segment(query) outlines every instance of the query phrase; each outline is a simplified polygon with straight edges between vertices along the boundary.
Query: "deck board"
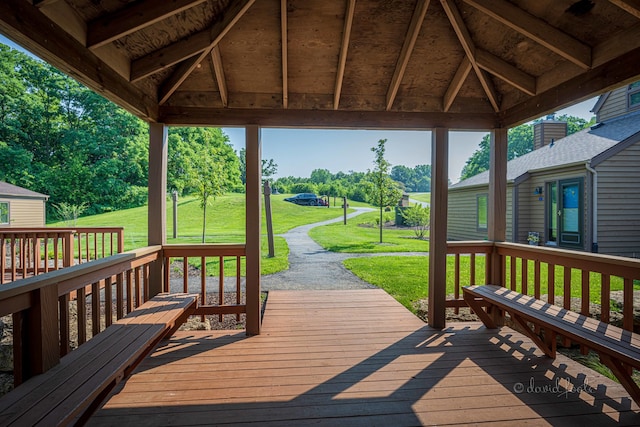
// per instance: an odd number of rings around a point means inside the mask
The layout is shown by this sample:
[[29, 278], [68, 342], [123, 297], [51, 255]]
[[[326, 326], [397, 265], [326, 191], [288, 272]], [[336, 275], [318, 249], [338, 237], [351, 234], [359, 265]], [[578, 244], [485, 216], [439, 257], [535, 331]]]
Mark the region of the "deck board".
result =
[[[524, 336], [508, 328], [496, 332], [485, 329], [480, 323], [451, 323], [442, 331], [432, 330], [383, 291], [366, 289], [349, 291], [271, 291], [267, 300], [262, 335], [247, 338], [242, 331], [180, 331], [160, 346], [140, 364], [132, 376], [117, 387], [104, 405], [90, 420], [91, 425], [147, 426], [170, 425], [223, 425], [259, 422], [261, 426], [337, 425], [362, 426], [464, 425], [474, 423], [490, 425], [607, 425], [640, 425], [640, 411], [620, 385], [562, 356], [553, 361], [547, 358]], [[589, 388], [581, 392], [567, 392], [566, 386], [578, 387], [586, 382]], [[520, 383], [523, 389], [521, 393], [515, 392]], [[561, 388], [553, 391], [557, 380]]]

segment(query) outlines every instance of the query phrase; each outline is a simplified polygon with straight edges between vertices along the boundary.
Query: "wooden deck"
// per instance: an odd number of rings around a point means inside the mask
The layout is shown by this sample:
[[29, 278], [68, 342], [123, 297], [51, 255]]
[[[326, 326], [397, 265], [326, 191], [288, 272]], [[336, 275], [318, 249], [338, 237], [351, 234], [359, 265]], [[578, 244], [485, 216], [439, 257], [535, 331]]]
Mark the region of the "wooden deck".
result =
[[213, 331], [179, 332], [163, 344], [137, 368], [133, 376], [116, 389], [105, 404], [90, 420], [91, 425], [145, 426], [174, 425], [216, 425], [258, 423], [262, 426], [338, 425], [393, 426], [477, 424], [506, 425], [640, 425], [640, 411], [620, 385], [562, 356], [553, 361], [543, 356], [526, 337], [507, 328], [497, 332], [487, 330], [479, 323], [451, 323], [444, 331], [432, 330], [380, 289], [350, 291], [271, 291], [267, 301], [262, 335], [248, 338], [243, 331]]

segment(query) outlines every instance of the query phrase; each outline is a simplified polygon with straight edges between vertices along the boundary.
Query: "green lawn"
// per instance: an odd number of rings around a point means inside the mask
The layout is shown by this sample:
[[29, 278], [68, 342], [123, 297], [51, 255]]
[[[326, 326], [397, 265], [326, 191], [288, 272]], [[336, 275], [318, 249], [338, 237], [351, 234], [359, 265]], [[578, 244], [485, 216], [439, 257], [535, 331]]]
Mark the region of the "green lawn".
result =
[[[347, 226], [341, 222], [311, 229], [309, 235], [325, 249], [337, 252], [364, 253], [397, 252], [427, 252], [429, 248], [429, 241], [416, 239], [413, 230], [409, 228], [401, 229], [383, 229], [383, 243], [379, 244], [379, 230], [376, 224], [376, 219], [380, 217], [378, 211], [365, 213], [348, 220]], [[385, 212], [385, 215], [395, 214], [391, 212]]]
[[[354, 258], [345, 260], [344, 265], [356, 275], [366, 281], [383, 289], [414, 313], [416, 309], [413, 303], [428, 297], [428, 275], [429, 261], [427, 257], [416, 257], [390, 256], [388, 257]], [[446, 291], [447, 295], [454, 294], [454, 279], [455, 257], [447, 257], [447, 272]], [[590, 301], [599, 304], [601, 300], [600, 295], [600, 276], [593, 273], [590, 278]], [[572, 270], [571, 291], [572, 297], [581, 297], [581, 271]], [[468, 285], [469, 270], [469, 256], [460, 256], [462, 285]], [[555, 295], [564, 295], [564, 282], [561, 267], [556, 267], [555, 284]], [[483, 257], [476, 257], [476, 276], [480, 281], [484, 276], [484, 269], [485, 261]], [[532, 263], [528, 271], [528, 294], [533, 295], [533, 285], [534, 276]], [[611, 277], [611, 291], [623, 290], [622, 279]], [[542, 283], [546, 283], [546, 266], [543, 266]], [[544, 285], [541, 290], [541, 294], [547, 294], [547, 289]], [[508, 273], [507, 278], [507, 284], [511, 281]], [[640, 285], [636, 284], [634, 289], [640, 289]], [[517, 290], [522, 291], [518, 285]]]
[[430, 203], [430, 194], [429, 192], [425, 192], [423, 193], [409, 193], [409, 195], [410, 199], [414, 199], [420, 201]]
[[[207, 210], [206, 243], [239, 243], [245, 241], [245, 194], [227, 194], [216, 199]], [[125, 210], [78, 218], [77, 227], [91, 227], [108, 226], [125, 228], [125, 251], [145, 246], [147, 242], [147, 205]], [[341, 207], [318, 207], [298, 206], [283, 200], [289, 195], [273, 195], [271, 199], [274, 234], [281, 234], [297, 226], [339, 217], [344, 212]], [[178, 203], [178, 238], [172, 239], [173, 210], [171, 201], [167, 203], [167, 221], [168, 243], [200, 243], [202, 239], [202, 209], [198, 200], [193, 197], [182, 197]], [[265, 215], [263, 213], [262, 266], [262, 274], [271, 274], [288, 268], [288, 248], [283, 238], [275, 237], [275, 258], [268, 258]], [[235, 261], [225, 261], [225, 274], [235, 275]], [[207, 271], [218, 273], [218, 261], [207, 262]], [[54, 227], [66, 227], [63, 222], [47, 224]], [[195, 265], [199, 265], [198, 259]]]

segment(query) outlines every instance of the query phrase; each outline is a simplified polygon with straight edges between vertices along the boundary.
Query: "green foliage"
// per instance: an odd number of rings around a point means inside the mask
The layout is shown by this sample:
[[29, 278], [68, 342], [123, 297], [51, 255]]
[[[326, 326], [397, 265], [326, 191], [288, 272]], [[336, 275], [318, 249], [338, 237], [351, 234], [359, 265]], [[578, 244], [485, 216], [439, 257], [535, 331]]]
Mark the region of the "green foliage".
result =
[[[262, 169], [262, 179], [271, 181], [271, 176], [276, 175], [278, 166], [273, 159], [261, 159]], [[242, 184], [246, 184], [246, 148], [241, 148], [238, 154], [239, 162], [240, 173], [240, 177]]]
[[395, 165], [391, 170], [390, 177], [395, 181], [402, 184], [406, 192], [429, 192], [431, 184], [431, 165], [417, 165], [412, 169], [402, 165]]
[[86, 202], [79, 205], [75, 205], [63, 202], [52, 205], [56, 213], [58, 218], [63, 221], [65, 225], [73, 227], [77, 226], [77, 221], [81, 214], [85, 211], [87, 207]]
[[417, 204], [402, 210], [401, 213], [405, 223], [410, 226], [414, 227], [414, 231], [417, 238], [423, 239], [429, 229], [430, 213], [430, 208], [427, 206], [422, 206]]
[[380, 215], [379, 218], [379, 241], [383, 244], [383, 210], [385, 206], [396, 205], [402, 194], [396, 182], [391, 179], [389, 172], [391, 165], [384, 157], [385, 153], [385, 148], [386, 138], [378, 141], [377, 147], [372, 147], [371, 150], [374, 154], [374, 170], [369, 173], [369, 180], [373, 185], [370, 189], [368, 195], [369, 202], [379, 208]]
[[[524, 124], [508, 130], [508, 161], [533, 151], [534, 147], [534, 140], [533, 124]], [[469, 178], [489, 169], [490, 153], [490, 134], [486, 134], [483, 138], [478, 148], [467, 161], [461, 172], [461, 180]], [[591, 126], [595, 123], [595, 117], [588, 121], [574, 116], [562, 115], [556, 119], [567, 122], [567, 134], [569, 135], [585, 128]]]

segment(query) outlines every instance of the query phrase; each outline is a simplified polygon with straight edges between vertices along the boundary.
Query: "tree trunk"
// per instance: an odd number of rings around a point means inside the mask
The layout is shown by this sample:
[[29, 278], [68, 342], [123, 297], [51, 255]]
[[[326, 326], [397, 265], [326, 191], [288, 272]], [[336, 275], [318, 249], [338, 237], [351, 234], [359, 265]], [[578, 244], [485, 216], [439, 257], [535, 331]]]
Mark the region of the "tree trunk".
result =
[[203, 209], [203, 219], [202, 238], [202, 242], [204, 245], [205, 241], [206, 222], [206, 210], [207, 204], [206, 202], [202, 204], [204, 205]]

